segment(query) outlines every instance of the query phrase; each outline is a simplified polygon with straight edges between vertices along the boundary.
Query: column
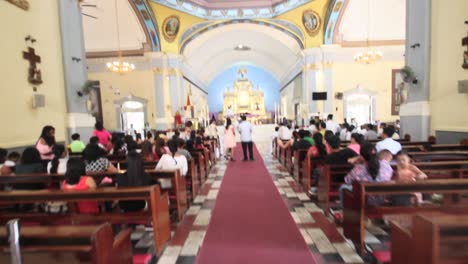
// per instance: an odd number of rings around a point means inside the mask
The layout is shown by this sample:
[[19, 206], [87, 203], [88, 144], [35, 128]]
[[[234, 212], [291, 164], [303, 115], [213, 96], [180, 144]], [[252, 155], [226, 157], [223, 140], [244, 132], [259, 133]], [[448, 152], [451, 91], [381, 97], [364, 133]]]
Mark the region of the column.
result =
[[332, 67], [335, 60], [334, 55], [334, 51], [335, 47], [330, 45], [322, 46], [323, 58], [322, 64], [323, 68], [323, 91], [327, 93], [327, 99], [324, 104], [323, 112], [329, 114], [334, 114], [335, 112], [333, 105], [334, 98], [333, 85], [333, 71]]
[[[151, 60], [151, 66], [153, 70], [154, 76], [154, 81], [153, 85], [155, 96], [155, 130], [167, 130], [170, 126], [170, 117], [168, 113], [171, 109], [170, 108], [170, 101], [166, 99], [169, 98], [168, 90], [169, 82], [169, 78], [167, 70], [168, 62], [167, 55], [162, 52], [155, 52], [150, 54]], [[166, 108], [169, 106], [169, 109]]]
[[[66, 92], [66, 97], [68, 117], [68, 122], [67, 129], [70, 136], [73, 133], [80, 133], [82, 139], [85, 141], [91, 137], [95, 122], [95, 118], [88, 113], [86, 106], [86, 96], [80, 97], [77, 94], [87, 80], [86, 63], [86, 53], [85, 53], [81, 11], [76, 1], [70, 0], [61, 0], [59, 3], [59, 8], [61, 35], [61, 41], [63, 54], [64, 76], [64, 84]], [[74, 60], [71, 58], [78, 58], [79, 60]]]
[[[409, 84], [408, 99], [406, 104], [401, 105], [400, 109], [401, 129], [402, 134], [410, 134], [413, 140], [427, 140], [430, 132], [430, 118], [429, 95], [430, 87], [429, 83], [430, 67], [430, 52], [431, 30], [431, 1], [421, 0], [407, 1], [406, 43], [405, 62], [407, 66], [411, 67], [418, 80], [418, 84]], [[412, 46], [418, 43], [420, 47]]]
[[320, 48], [312, 48], [303, 51], [304, 60], [303, 79], [303, 97], [304, 103], [308, 105], [309, 113], [315, 113], [324, 111], [319, 106], [316, 101], [312, 101], [312, 92], [319, 92], [318, 82], [321, 80], [319, 75], [321, 70], [322, 54]]

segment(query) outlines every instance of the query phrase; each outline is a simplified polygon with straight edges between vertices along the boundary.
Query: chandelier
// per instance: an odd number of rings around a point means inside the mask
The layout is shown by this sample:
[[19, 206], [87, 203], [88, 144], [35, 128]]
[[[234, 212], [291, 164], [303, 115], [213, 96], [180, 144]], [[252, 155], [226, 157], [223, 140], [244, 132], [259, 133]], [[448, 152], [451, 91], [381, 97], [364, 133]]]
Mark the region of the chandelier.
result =
[[367, 23], [368, 27], [367, 34], [367, 42], [366, 40], [367, 51], [365, 52], [361, 52], [357, 53], [354, 57], [354, 61], [358, 63], [366, 64], [370, 64], [382, 58], [383, 54], [380, 50], [375, 51], [370, 49], [369, 41], [370, 29], [370, 0], [368, 0], [368, 12]]
[[382, 58], [383, 54], [381, 51], [368, 50], [367, 52], [360, 52], [354, 56], [354, 61], [358, 63], [367, 64], [369, 64], [373, 62]]
[[118, 47], [118, 52], [117, 50], [118, 55], [117, 60], [111, 61], [106, 63], [108, 70], [121, 74], [123, 74], [131, 72], [135, 69], [135, 65], [131, 63], [127, 62], [123, 60], [122, 52], [120, 48], [120, 36], [119, 27], [118, 10], [118, 6], [117, 1], [119, 0], [115, 0], [116, 25], [117, 30], [116, 31]]

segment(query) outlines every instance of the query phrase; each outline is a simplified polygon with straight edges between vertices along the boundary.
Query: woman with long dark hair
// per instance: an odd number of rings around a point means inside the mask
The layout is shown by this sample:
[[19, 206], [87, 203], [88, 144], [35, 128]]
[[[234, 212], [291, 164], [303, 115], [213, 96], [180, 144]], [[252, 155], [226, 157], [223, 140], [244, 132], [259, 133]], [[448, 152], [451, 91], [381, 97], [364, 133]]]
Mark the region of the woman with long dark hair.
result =
[[317, 132], [313, 135], [313, 139], [315, 144], [310, 147], [308, 151], [308, 156], [311, 157], [324, 157], [328, 154], [326, 148], [325, 144], [323, 142], [323, 136], [322, 134]]
[[185, 176], [188, 170], [188, 164], [187, 160], [185, 156], [178, 153], [177, 154], [178, 149], [178, 145], [177, 140], [172, 139], [170, 140], [169, 140], [167, 144], [169, 148], [170, 152], [162, 155], [158, 163], [157, 164], [155, 169], [160, 170], [168, 170], [179, 169], [182, 176]]
[[[375, 146], [371, 143], [367, 142], [363, 142], [361, 145], [360, 152], [363, 162], [360, 162], [354, 165], [353, 169], [345, 176], [345, 183], [339, 188], [340, 199], [343, 204], [343, 193], [345, 189], [352, 190], [352, 182], [356, 181], [361, 182], [383, 182], [391, 180], [393, 174], [393, 170], [389, 164], [388, 160], [382, 159], [381, 161], [379, 158]], [[377, 203], [379, 201], [374, 201]]]
[[53, 160], [48, 163], [47, 168], [48, 173], [54, 174], [59, 173], [59, 174], [63, 174], [66, 172], [66, 168], [68, 160], [64, 146], [60, 144], [53, 146], [53, 150], [54, 156]]
[[83, 157], [85, 161], [86, 167], [86, 172], [117, 172], [117, 170], [112, 164], [106, 157], [106, 151], [99, 146], [97, 142], [97, 138], [94, 137], [90, 139], [90, 143], [86, 147], [83, 153]]
[[[146, 186], [150, 184], [150, 180], [148, 176], [144, 170], [144, 162], [142, 157], [135, 149], [129, 152], [127, 159], [127, 169], [126, 173], [118, 175], [117, 180], [117, 185], [119, 188], [124, 187], [137, 187]], [[142, 200], [143, 201], [119, 201], [119, 205], [122, 210], [127, 212], [132, 211], [139, 211], [145, 208], [146, 201]]]
[[45, 162], [45, 165], [46, 163], [54, 158], [54, 155], [52, 149], [55, 144], [56, 144], [55, 137], [55, 128], [52, 126], [48, 125], [43, 127], [41, 134], [36, 144], [36, 148], [39, 152], [42, 160], [47, 162]]
[[[83, 191], [91, 189], [96, 189], [96, 184], [93, 178], [86, 175], [85, 164], [81, 158], [70, 158], [67, 163], [67, 169], [65, 175], [65, 180], [62, 185], [62, 189], [65, 190]], [[79, 213], [99, 213], [98, 203], [94, 201], [82, 201], [82, 202], [76, 202]]]
[[225, 157], [226, 159], [230, 159], [231, 161], [235, 161], [234, 156], [234, 149], [236, 145], [236, 140], [235, 136], [234, 127], [230, 118], [228, 117], [226, 120], [225, 134], [224, 139], [225, 153]]
[[363, 137], [361, 134], [357, 133], [352, 133], [351, 136], [350, 144], [348, 144], [348, 148], [353, 150], [354, 151], [358, 154], [360, 154], [360, 151], [361, 145], [360, 145], [363, 141]]
[[[46, 168], [44, 165], [39, 152], [36, 148], [32, 147], [27, 147], [23, 152], [21, 156], [20, 163], [16, 167], [16, 174], [18, 175], [22, 174], [41, 173], [46, 173]], [[20, 184], [15, 184], [14, 187], [15, 189], [34, 190], [42, 189], [44, 186], [43, 184], [31, 183], [22, 183]]]

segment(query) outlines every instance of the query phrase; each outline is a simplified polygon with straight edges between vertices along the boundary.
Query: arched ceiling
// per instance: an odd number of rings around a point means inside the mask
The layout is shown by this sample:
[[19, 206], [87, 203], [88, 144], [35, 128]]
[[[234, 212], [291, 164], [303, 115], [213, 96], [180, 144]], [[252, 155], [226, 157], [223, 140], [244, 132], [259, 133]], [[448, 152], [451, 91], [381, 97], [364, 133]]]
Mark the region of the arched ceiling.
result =
[[[233, 65], [248, 64], [262, 68], [270, 72], [277, 80], [281, 81], [289, 70], [295, 65], [300, 57], [301, 47], [299, 43], [289, 35], [279, 30], [265, 25], [253, 24], [230, 24], [225, 26], [213, 29], [202, 34], [188, 43], [183, 52], [186, 64], [201, 81], [208, 84], [219, 74]], [[240, 44], [251, 49], [247, 51], [239, 51], [233, 49]]]
[[331, 4], [325, 32], [325, 44], [340, 44], [343, 46], [362, 46], [366, 45], [367, 38], [374, 45], [403, 45], [406, 37], [406, 0], [343, 0], [333, 0]]
[[118, 20], [119, 25], [117, 28], [116, 15], [116, 0], [86, 0], [86, 2], [82, 2], [82, 19], [85, 45], [85, 49], [88, 57], [100, 57], [113, 56], [119, 48], [117, 34], [117, 30], [119, 30], [120, 38], [120, 50], [129, 55], [142, 55], [145, 51], [158, 50], [160, 45], [155, 21], [146, 5], [145, 1], [123, 0], [117, 0]]

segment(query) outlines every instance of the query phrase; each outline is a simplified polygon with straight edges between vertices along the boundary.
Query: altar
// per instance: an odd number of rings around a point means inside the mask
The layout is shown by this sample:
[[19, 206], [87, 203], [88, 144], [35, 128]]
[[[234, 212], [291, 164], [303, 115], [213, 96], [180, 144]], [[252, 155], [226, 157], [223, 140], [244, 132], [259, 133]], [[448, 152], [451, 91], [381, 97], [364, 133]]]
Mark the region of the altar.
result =
[[228, 87], [226, 92], [223, 95], [223, 117], [238, 117], [241, 115], [246, 115], [248, 119], [253, 122], [260, 119], [264, 119], [268, 118], [265, 108], [264, 92], [263, 92], [258, 85], [255, 90], [252, 83], [247, 76], [247, 69], [241, 67], [238, 71], [238, 79], [234, 82], [232, 90]]

